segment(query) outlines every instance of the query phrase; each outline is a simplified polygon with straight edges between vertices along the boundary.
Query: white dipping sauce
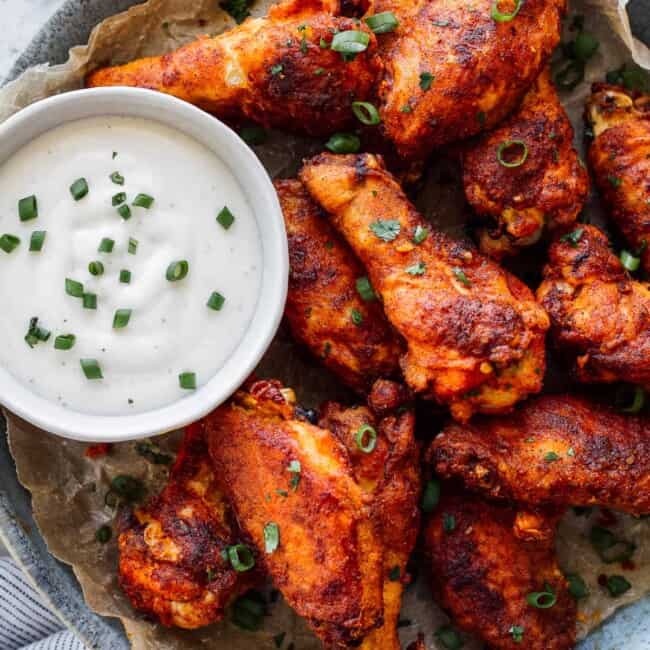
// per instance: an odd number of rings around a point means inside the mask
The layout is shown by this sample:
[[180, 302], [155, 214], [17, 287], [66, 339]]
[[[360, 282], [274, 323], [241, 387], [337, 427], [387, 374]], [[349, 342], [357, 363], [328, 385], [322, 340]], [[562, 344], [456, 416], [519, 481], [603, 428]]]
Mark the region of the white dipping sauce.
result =
[[[211, 380], [241, 340], [255, 309], [261, 285], [262, 248], [255, 218], [243, 192], [227, 165], [203, 145], [182, 133], [158, 123], [144, 119], [108, 116], [69, 123], [39, 136], [0, 166], [0, 232], [18, 236], [22, 242], [9, 255], [0, 249], [0, 364], [31, 390], [49, 400], [81, 413], [115, 415], [146, 411], [171, 404], [189, 393], [180, 386], [179, 373], [196, 373], [197, 388]], [[83, 283], [84, 291], [97, 294], [97, 310], [83, 309], [82, 300], [65, 293], [65, 278]], [[39, 325], [51, 331], [50, 339], [31, 348], [24, 340], [31, 317], [39, 317]], [[18, 199], [32, 195], [38, 199], [38, 217], [21, 223], [18, 213]], [[169, 264], [180, 259], [189, 261], [189, 273], [182, 281], [171, 282], [165, 277]], [[121, 219], [111, 197], [124, 191], [133, 216], [128, 220]], [[104, 379], [87, 380], [79, 360], [96, 359]], [[89, 194], [75, 202], [68, 188], [79, 177], [88, 180]], [[119, 309], [133, 310], [127, 327], [113, 329], [114, 313]], [[73, 333], [77, 340], [71, 350], [54, 349], [55, 337]], [[32, 231], [48, 232], [41, 252], [29, 252]], [[236, 219], [227, 230], [215, 218], [226, 205]], [[139, 192], [155, 199], [150, 209], [130, 205]], [[219, 312], [205, 305], [214, 291], [226, 298]], [[102, 238], [115, 240], [112, 254], [97, 252]], [[89, 274], [88, 263], [97, 260], [105, 266], [103, 276]], [[109, 176], [117, 170], [124, 178], [124, 185], [113, 184]], [[131, 271], [131, 284], [119, 283], [122, 269]], [[129, 238], [138, 240], [136, 255], [128, 253]]]

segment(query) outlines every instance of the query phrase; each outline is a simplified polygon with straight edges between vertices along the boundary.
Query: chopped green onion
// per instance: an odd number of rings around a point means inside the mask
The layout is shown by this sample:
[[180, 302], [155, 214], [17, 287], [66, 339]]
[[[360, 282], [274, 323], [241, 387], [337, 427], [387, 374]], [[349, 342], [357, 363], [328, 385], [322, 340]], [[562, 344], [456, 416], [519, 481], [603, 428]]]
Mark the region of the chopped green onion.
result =
[[103, 375], [99, 363], [94, 359], [81, 359], [80, 364], [85, 376], [89, 380], [96, 380], [103, 379]]
[[112, 196], [112, 206], [118, 206], [126, 201], [127, 197], [126, 193], [124, 192], [120, 192]]
[[502, 13], [499, 9], [499, 0], [494, 0], [492, 4], [491, 11], [491, 18], [497, 22], [507, 22], [511, 21], [516, 17], [520, 10], [523, 4], [523, 0], [516, 0], [515, 8], [512, 13]]
[[135, 238], [130, 238], [128, 244], [128, 253], [134, 255], [137, 253], [138, 244], [138, 240], [134, 239]]
[[365, 125], [370, 125], [370, 126], [379, 124], [381, 120], [378, 110], [372, 103], [359, 101], [352, 102], [352, 111], [358, 120]]
[[107, 238], [103, 238], [100, 243], [98, 248], [98, 252], [105, 253], [112, 253], [115, 243], [113, 239]]
[[575, 57], [581, 61], [585, 62], [592, 58], [593, 56], [599, 48], [599, 42], [590, 32], [580, 31], [577, 35], [574, 43], [573, 50]]
[[[625, 413], [632, 414], [638, 414], [643, 408], [645, 406], [646, 396], [644, 389], [638, 386], [634, 386], [634, 390], [632, 403], [626, 407], [622, 407], [620, 410]], [[623, 391], [619, 391], [619, 400], [622, 392]]]
[[271, 554], [275, 552], [279, 545], [279, 527], [277, 523], [273, 522], [270, 522], [265, 525], [264, 529], [265, 551], [267, 554]]
[[272, 76], [276, 76], [282, 72], [283, 70], [283, 65], [281, 64], [275, 64], [270, 68], [270, 72]]
[[395, 30], [399, 24], [397, 19], [393, 13], [388, 11], [372, 15], [364, 19], [364, 21], [370, 30], [377, 34], [389, 33]]
[[346, 30], [335, 34], [331, 43], [331, 49], [342, 54], [357, 54], [366, 50], [370, 41], [370, 37], [368, 33], [356, 30]]
[[455, 276], [460, 282], [466, 286], [471, 286], [471, 281], [467, 277], [463, 270], [457, 266], [452, 269]]
[[418, 245], [421, 243], [427, 238], [429, 234], [429, 230], [425, 227], [419, 225], [414, 229], [413, 242]]
[[572, 60], [561, 70], [555, 75], [555, 82], [558, 87], [564, 90], [570, 91], [577, 87], [581, 81], [583, 81], [585, 73], [585, 68], [584, 63], [578, 60]]
[[584, 231], [584, 228], [579, 228], [575, 230], [560, 237], [560, 241], [565, 243], [569, 243], [573, 248], [577, 248], [579, 242]]
[[615, 598], [620, 596], [629, 590], [632, 586], [630, 582], [624, 577], [620, 575], [612, 575], [607, 578], [606, 586], [609, 592], [610, 596]]
[[46, 237], [46, 231], [35, 231], [31, 234], [29, 250], [31, 252], [39, 252], [42, 250]]
[[124, 328], [128, 325], [132, 313], [132, 309], [117, 309], [114, 315], [113, 326], [114, 329], [120, 329]]
[[611, 530], [600, 526], [594, 526], [590, 532], [590, 541], [602, 561], [608, 564], [628, 561], [632, 556], [637, 548], [634, 543], [618, 539]]
[[43, 327], [39, 326], [38, 321], [39, 321], [38, 317], [32, 317], [29, 322], [28, 330], [24, 338], [27, 344], [32, 348], [40, 342], [45, 342], [50, 338], [51, 332]]
[[65, 290], [67, 294], [73, 297], [78, 298], [82, 298], [84, 291], [83, 284], [72, 279], [66, 278], [65, 281]]
[[326, 148], [335, 153], [340, 154], [346, 154], [355, 153], [359, 151], [361, 144], [360, 138], [354, 134], [342, 133], [338, 133], [331, 136], [331, 137], [326, 144]]
[[432, 84], [435, 79], [435, 75], [429, 72], [424, 72], [420, 74], [420, 84], [419, 82], [420, 88], [424, 91], [428, 91], [431, 87]]
[[587, 597], [589, 594], [586, 584], [581, 576], [577, 574], [567, 574], [566, 578], [568, 582], [568, 590], [570, 595], [577, 600]]
[[122, 204], [117, 210], [118, 214], [123, 218], [121, 219], [127, 220], [131, 218], [132, 214], [130, 207], [126, 204]]
[[181, 260], [172, 262], [168, 267], [166, 271], [166, 279], [171, 282], [179, 281], [183, 279], [188, 275], [189, 269], [189, 263], [185, 260]]
[[623, 182], [621, 178], [613, 175], [609, 175], [607, 178], [609, 182], [613, 187], [618, 188], [622, 185], [622, 181]]
[[118, 475], [111, 480], [111, 490], [121, 497], [131, 502], [140, 500], [146, 492], [145, 487], [141, 481], [129, 475]]
[[637, 271], [640, 265], [640, 257], [635, 256], [627, 250], [623, 250], [620, 255], [620, 259], [622, 264], [628, 272], [633, 272]]
[[553, 607], [557, 601], [557, 595], [551, 591], [547, 584], [546, 586], [547, 591], [539, 592], [533, 592], [527, 595], [526, 600], [528, 604], [538, 609], [547, 609]]
[[147, 194], [143, 193], [139, 193], [135, 198], [132, 203], [133, 206], [148, 209], [153, 205], [154, 199], [153, 197]]
[[249, 547], [243, 544], [239, 544], [227, 547], [227, 554], [233, 568], [238, 572], [245, 572], [253, 568], [255, 561], [253, 554]]
[[544, 459], [547, 462], [552, 462], [560, 460], [560, 456], [555, 452], [554, 451], [550, 451], [545, 454]]
[[132, 276], [131, 271], [124, 269], [123, 268], [120, 272], [119, 277], [119, 281], [120, 283], [129, 284], [131, 281]]
[[181, 389], [188, 390], [196, 390], [197, 385], [196, 382], [196, 374], [193, 372], [184, 372], [179, 375], [179, 385]]
[[367, 454], [372, 452], [376, 448], [377, 440], [377, 433], [375, 429], [368, 424], [364, 424], [356, 431], [355, 438], [356, 444], [360, 451]]
[[524, 627], [512, 625], [508, 630], [511, 635], [514, 642], [517, 643], [521, 643], [523, 639]]
[[96, 532], [96, 540], [100, 543], [104, 544], [110, 541], [112, 534], [112, 529], [107, 525], [102, 525]]
[[[509, 168], [515, 168], [524, 164], [528, 156], [528, 149], [526, 144], [521, 140], [509, 140], [501, 143], [497, 150], [497, 161], [503, 166]], [[518, 147], [520, 150], [518, 157], [511, 161], [505, 160], [503, 156], [508, 153], [515, 154], [512, 150], [516, 150]]]
[[215, 291], [211, 295], [208, 300], [207, 305], [209, 308], [215, 311], [220, 311], [225, 303], [225, 297], [220, 294], [220, 293]]
[[369, 229], [379, 238], [387, 242], [393, 241], [399, 235], [401, 228], [399, 220], [378, 220], [370, 224]]
[[351, 319], [353, 323], [357, 326], [360, 326], [363, 322], [363, 316], [360, 311], [355, 308], [354, 307], [351, 311]]
[[400, 567], [396, 565], [390, 569], [389, 574], [388, 572], [388, 577], [390, 581], [395, 582], [399, 581], [401, 573], [400, 568]]
[[455, 516], [448, 513], [443, 513], [443, 530], [447, 533], [453, 532], [456, 527], [456, 523]]
[[245, 630], [253, 632], [257, 631], [263, 626], [263, 620], [266, 613], [265, 604], [262, 596], [256, 592], [248, 591], [246, 596], [238, 598], [234, 603], [232, 609], [232, 622], [239, 627]]
[[58, 350], [69, 350], [75, 345], [76, 339], [75, 335], [71, 334], [57, 336], [54, 342], [54, 348]]
[[424, 274], [426, 269], [426, 266], [424, 262], [420, 261], [420, 262], [406, 268], [405, 271], [409, 274], [415, 276], [420, 276]]
[[143, 441], [136, 443], [136, 452], [147, 460], [156, 465], [170, 465], [173, 461], [173, 457], [167, 454], [162, 453], [158, 447], [149, 441]]
[[79, 200], [87, 195], [89, 190], [87, 182], [85, 178], [80, 178], [73, 182], [69, 189], [72, 196], [75, 201], [79, 201]]
[[125, 180], [123, 176], [117, 171], [116, 171], [111, 174], [110, 175], [110, 180], [115, 184], [120, 185], [124, 185]]
[[91, 275], [96, 276], [101, 276], [104, 272], [104, 265], [99, 261], [91, 261], [88, 266], [88, 270]]
[[292, 460], [288, 465], [287, 469], [292, 475], [289, 482], [290, 486], [294, 492], [296, 491], [300, 481], [301, 475], [301, 465], [300, 461], [296, 460]]
[[18, 206], [19, 220], [23, 222], [37, 218], [38, 214], [38, 209], [37, 200], [35, 195], [30, 196], [19, 199]]
[[438, 479], [432, 479], [426, 482], [421, 499], [421, 508], [424, 513], [429, 513], [433, 512], [439, 503], [441, 491], [441, 485]]
[[97, 307], [97, 295], [93, 293], [83, 293], [82, 300], [83, 308], [95, 310]]
[[400, 112], [405, 113], [411, 113], [413, 109], [412, 108], [408, 103], [400, 108]]
[[458, 650], [464, 646], [464, 641], [456, 629], [452, 625], [448, 624], [438, 628], [434, 636], [446, 650]]
[[14, 235], [8, 234], [3, 234], [0, 238], [0, 249], [8, 254], [12, 252], [20, 243], [20, 239]]
[[374, 290], [368, 278], [366, 276], [356, 279], [356, 287], [357, 291], [362, 299], [367, 302], [371, 301], [376, 300], [376, 295]]
[[234, 216], [227, 206], [224, 207], [219, 213], [216, 219], [219, 224], [226, 230], [227, 230], [231, 227], [235, 220]]

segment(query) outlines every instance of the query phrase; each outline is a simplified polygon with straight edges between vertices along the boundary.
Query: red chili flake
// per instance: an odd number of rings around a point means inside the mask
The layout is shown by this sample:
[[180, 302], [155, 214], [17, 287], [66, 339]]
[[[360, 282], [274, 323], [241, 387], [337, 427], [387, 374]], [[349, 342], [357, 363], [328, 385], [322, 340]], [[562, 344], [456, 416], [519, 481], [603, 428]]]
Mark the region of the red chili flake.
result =
[[84, 455], [90, 459], [95, 459], [107, 455], [110, 451], [112, 447], [112, 443], [98, 443], [100, 444], [91, 445], [86, 448]]
[[600, 574], [597, 580], [599, 585], [603, 587], [606, 587], [607, 585], [607, 576], [604, 574]]

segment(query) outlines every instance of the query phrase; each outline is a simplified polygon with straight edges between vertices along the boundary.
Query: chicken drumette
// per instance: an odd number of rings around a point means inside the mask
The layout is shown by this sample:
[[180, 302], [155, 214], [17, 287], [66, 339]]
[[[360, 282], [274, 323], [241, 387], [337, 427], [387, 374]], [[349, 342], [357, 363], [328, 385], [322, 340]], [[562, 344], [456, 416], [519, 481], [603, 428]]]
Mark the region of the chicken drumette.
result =
[[[276, 127], [315, 135], [328, 134], [344, 128], [354, 121], [351, 105], [353, 101], [366, 99], [370, 96], [381, 68], [374, 35], [365, 26], [349, 18], [337, 16], [339, 4], [338, 0], [288, 0], [271, 8], [266, 18], [251, 18], [232, 30], [212, 38], [204, 37], [164, 56], [141, 59], [122, 66], [101, 69], [89, 74], [86, 86], [137, 86], [165, 92], [190, 102], [222, 118], [248, 118], [269, 127]], [[367, 49], [350, 60], [343, 60], [341, 54], [329, 47], [335, 33], [358, 29], [369, 39]]]
[[[369, 154], [341, 156], [323, 154], [305, 163], [300, 175], [312, 197], [329, 213], [332, 223], [348, 242], [367, 270], [372, 284], [382, 301], [387, 318], [406, 341], [408, 349], [401, 362], [406, 381], [412, 389], [426, 397], [449, 405], [456, 419], [465, 420], [474, 412], [506, 412], [519, 400], [540, 390], [545, 366], [544, 336], [549, 320], [524, 284], [470, 247], [433, 230], [410, 203], [396, 180], [386, 171], [380, 158]], [[370, 288], [365, 298], [374, 299]]]
[[586, 399], [568, 395], [554, 396], [548, 395], [531, 400], [513, 414], [495, 418], [478, 418], [466, 425], [450, 423], [431, 445], [429, 457], [436, 472], [442, 477], [462, 479], [467, 487], [498, 499], [506, 499], [529, 505], [559, 508], [599, 505], [637, 515], [650, 514], [650, 423], [642, 417], [626, 416]]
[[555, 344], [573, 361], [578, 379], [584, 382], [633, 382], [650, 388], [650, 290], [647, 284], [632, 280], [619, 259], [608, 247], [608, 238], [594, 226], [582, 225], [556, 241], [550, 248], [549, 261], [544, 270], [544, 279], [537, 292], [538, 299], [551, 317], [551, 330]]
[[650, 179], [650, 96], [604, 84], [595, 84], [587, 104], [586, 117], [592, 129], [594, 138], [589, 150], [589, 159], [599, 190], [607, 205], [616, 224], [634, 251], [642, 252], [643, 267], [650, 271]]
[[294, 337], [309, 348], [322, 363], [340, 377], [348, 386], [361, 393], [369, 391], [375, 379], [399, 374], [399, 357], [402, 351], [401, 342], [386, 319], [379, 303], [363, 301], [355, 284], [365, 276], [363, 268], [347, 245], [340, 238], [298, 180], [282, 180], [275, 183], [284, 215], [288, 238], [290, 262], [289, 288], [285, 314]]
[[483, 252], [498, 259], [536, 242], [545, 228], [552, 229], [569, 226], [575, 221], [585, 202], [589, 191], [589, 177], [573, 145], [573, 129], [550, 78], [549, 70], [545, 70], [525, 97], [522, 104], [503, 124], [466, 146], [463, 152], [464, 184], [467, 199], [477, 213], [494, 222], [480, 231], [480, 247]]

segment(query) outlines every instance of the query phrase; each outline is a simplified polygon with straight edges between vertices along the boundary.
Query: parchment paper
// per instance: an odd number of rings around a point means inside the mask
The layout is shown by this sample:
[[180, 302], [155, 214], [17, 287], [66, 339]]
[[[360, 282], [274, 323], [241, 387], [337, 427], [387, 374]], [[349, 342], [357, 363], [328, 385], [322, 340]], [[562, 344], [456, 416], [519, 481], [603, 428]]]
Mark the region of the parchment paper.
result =
[[[84, 457], [85, 445], [52, 437], [7, 413], [9, 440], [21, 483], [31, 490], [34, 516], [52, 554], [72, 566], [90, 607], [100, 614], [120, 617], [135, 650], [153, 650], [274, 648], [273, 635], [286, 631], [285, 649], [292, 640], [297, 650], [309, 650], [321, 647], [304, 623], [280, 600], [271, 606], [263, 631], [254, 634], [241, 631], [228, 621], [194, 632], [168, 630], [138, 618], [117, 585], [115, 536], [106, 546], [95, 542], [95, 532], [102, 524], [111, 523], [115, 514], [103, 501], [111, 478], [124, 472], [142, 480], [152, 494], [165, 482], [166, 466], [153, 465], [136, 453], [134, 443], [115, 444], [107, 456], [93, 460]], [[69, 61], [62, 65], [34, 67], [0, 90], [0, 122], [26, 105], [45, 97], [81, 87], [85, 74], [94, 67], [125, 62], [137, 57], [165, 53], [203, 33], [216, 34], [234, 25], [214, 0], [150, 0], [96, 26], [87, 45], [71, 49]], [[601, 564], [586, 536], [600, 515], [597, 510], [588, 517], [568, 513], [559, 529], [558, 550], [561, 566], [566, 572], [581, 573], [592, 595], [580, 603], [579, 632], [582, 637], [616, 609], [650, 591], [650, 522], [617, 515], [618, 535], [637, 544], [633, 569]], [[632, 36], [623, 3], [615, 0], [577, 0], [571, 4], [571, 13], [586, 16], [585, 28], [599, 37], [600, 49], [587, 67], [586, 82], [562, 98], [576, 129], [577, 143], [582, 147], [582, 112], [591, 81], [603, 78], [605, 72], [633, 59], [650, 70], [650, 51]], [[294, 387], [305, 406], [318, 406], [323, 399], [348, 397], [331, 375], [304, 356], [282, 329], [258, 371], [259, 376], [275, 376]], [[444, 163], [431, 165], [416, 201], [421, 210], [441, 228], [461, 235], [466, 210], [460, 189]], [[401, 633], [404, 644], [414, 639], [419, 631], [425, 632], [429, 650], [437, 648], [433, 632], [448, 619], [432, 602], [424, 579], [419, 579], [405, 591]], [[256, 151], [272, 176], [287, 176], [296, 169], [302, 157], [322, 150], [322, 143], [276, 133]], [[599, 574], [625, 574], [634, 587], [621, 598], [611, 599], [598, 584]], [[158, 437], [155, 444], [172, 453], [178, 446], [179, 434]], [[604, 224], [599, 206], [593, 199], [587, 210], [593, 221]], [[251, 11], [256, 15], [264, 14], [272, 0], [260, 0]], [[479, 644], [467, 639], [466, 648], [479, 648]]]

